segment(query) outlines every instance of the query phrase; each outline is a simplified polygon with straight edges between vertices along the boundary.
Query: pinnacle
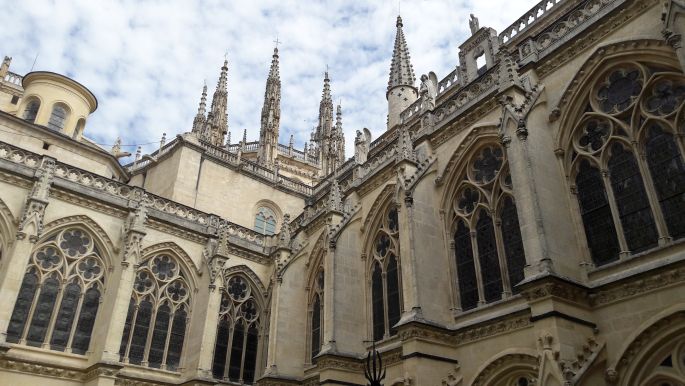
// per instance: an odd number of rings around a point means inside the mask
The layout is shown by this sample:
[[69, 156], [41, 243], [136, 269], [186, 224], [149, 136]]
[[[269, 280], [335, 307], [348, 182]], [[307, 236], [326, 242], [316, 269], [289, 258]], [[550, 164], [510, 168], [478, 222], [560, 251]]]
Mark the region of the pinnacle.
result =
[[402, 28], [403, 24], [401, 17], [398, 15], [396, 25], [397, 29], [392, 59], [391, 63], [389, 80], [388, 85], [388, 91], [393, 88], [399, 86], [407, 86], [414, 87], [415, 79], [414, 71], [410, 61], [410, 56]]

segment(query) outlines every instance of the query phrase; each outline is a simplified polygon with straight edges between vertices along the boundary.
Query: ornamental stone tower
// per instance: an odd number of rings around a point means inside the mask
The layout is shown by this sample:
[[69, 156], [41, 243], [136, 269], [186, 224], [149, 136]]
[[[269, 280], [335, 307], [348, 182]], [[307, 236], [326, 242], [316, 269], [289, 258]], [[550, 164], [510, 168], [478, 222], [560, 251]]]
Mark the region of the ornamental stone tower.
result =
[[387, 128], [390, 129], [400, 123], [400, 113], [418, 99], [418, 91], [415, 85], [415, 76], [413, 68], [410, 61], [410, 56], [409, 52], [402, 29], [403, 25], [401, 17], [398, 15], [396, 25], [397, 29], [390, 71], [388, 86], [386, 96], [388, 103], [388, 117]]
[[274, 47], [274, 52], [271, 66], [267, 80], [263, 105], [261, 113], [261, 122], [258, 161], [262, 164], [269, 165], [273, 165], [277, 157], [280, 120], [280, 114], [281, 84], [279, 70], [279, 62], [278, 49]]

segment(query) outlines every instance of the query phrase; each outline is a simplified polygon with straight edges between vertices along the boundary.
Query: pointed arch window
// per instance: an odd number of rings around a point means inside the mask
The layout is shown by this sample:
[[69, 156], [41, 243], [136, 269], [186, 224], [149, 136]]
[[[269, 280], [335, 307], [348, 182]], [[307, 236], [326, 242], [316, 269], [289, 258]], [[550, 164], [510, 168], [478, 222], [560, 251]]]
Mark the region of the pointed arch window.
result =
[[241, 275], [234, 275], [226, 279], [226, 288], [222, 291], [222, 295], [214, 353], [212, 373], [215, 378], [234, 382], [252, 384], [256, 377], [256, 367], [259, 351], [261, 308], [257, 300], [258, 294], [246, 278]]
[[105, 266], [99, 249], [88, 232], [80, 228], [75, 227], [65, 229], [44, 239], [33, 251], [20, 288], [7, 331], [7, 342], [23, 344], [83, 355], [88, 351], [93, 328], [105, 282]]
[[258, 232], [267, 235], [271, 235], [275, 234], [277, 222], [276, 217], [274, 211], [268, 208], [264, 207], [260, 207], [257, 212], [255, 219], [255, 225], [254, 229]]
[[120, 348], [121, 362], [174, 371], [178, 371], [185, 337], [187, 324], [191, 307], [190, 287], [178, 261], [172, 255], [161, 253], [145, 259], [137, 269], [132, 296], [130, 301]]
[[391, 205], [386, 211], [376, 231], [371, 255], [373, 256], [370, 275], [371, 283], [372, 332], [374, 341], [382, 340], [396, 334], [397, 330], [394, 326], [399, 322], [402, 310], [401, 276], [400, 271], [399, 231], [398, 212], [397, 207]]
[[68, 108], [61, 104], [54, 104], [47, 126], [49, 128], [56, 131], [62, 131], [64, 128], [65, 122], [68, 116]]
[[525, 278], [523, 271], [526, 263], [515, 202], [512, 190], [512, 183], [504, 150], [499, 144], [486, 144], [476, 151], [474, 156], [467, 165], [453, 201], [453, 239], [459, 307], [463, 312], [479, 305], [500, 300], [502, 296], [517, 292], [516, 285]]
[[682, 132], [682, 124], [678, 124], [685, 112], [685, 76], [654, 67], [647, 63], [630, 62], [617, 65], [607, 71], [592, 88], [587, 107], [572, 133], [566, 160], [570, 168], [573, 191], [576, 196], [590, 256], [595, 265], [600, 266], [617, 260], [622, 256], [641, 252], [685, 235], [685, 169], [682, 138], [675, 135]]
[[23, 113], [23, 119], [31, 123], [34, 123], [36, 118], [37, 117], [40, 106], [40, 101], [34, 97], [35, 98], [31, 100], [27, 103]]
[[310, 316], [311, 314], [310, 329], [310, 358], [313, 360], [320, 352], [323, 342], [323, 332], [324, 288], [324, 272], [323, 267], [319, 267], [313, 286], [310, 290], [311, 291], [310, 298]]

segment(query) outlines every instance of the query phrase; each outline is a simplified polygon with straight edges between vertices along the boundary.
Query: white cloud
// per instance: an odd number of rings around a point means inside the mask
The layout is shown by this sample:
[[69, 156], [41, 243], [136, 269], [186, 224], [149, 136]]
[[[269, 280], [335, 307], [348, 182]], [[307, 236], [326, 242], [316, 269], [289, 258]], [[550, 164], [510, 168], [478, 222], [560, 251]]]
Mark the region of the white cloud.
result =
[[[348, 158], [352, 154], [354, 131], [366, 126], [377, 136], [384, 132], [387, 109], [385, 94], [395, 32], [396, 1], [298, 1], [294, 0], [240, 1], [88, 1], [51, 1], [27, 0], [12, 4], [12, 12], [0, 12], [0, 23], [3, 27], [3, 54], [13, 56], [12, 72], [28, 73], [37, 53], [36, 70], [47, 70], [65, 74], [86, 85], [99, 99], [99, 107], [88, 122], [86, 134], [102, 143], [111, 143], [120, 135], [126, 144], [158, 141], [163, 131], [170, 137], [190, 129], [198, 104], [203, 81], [207, 81], [211, 99], [226, 50], [229, 59], [228, 98], [229, 127], [236, 141], [247, 128], [248, 139], [257, 140], [265, 84], [275, 37], [284, 42], [279, 46], [282, 94], [281, 142], [285, 144], [293, 133], [299, 148], [306, 141], [317, 118], [324, 69], [328, 63], [335, 102], [342, 100]], [[457, 46], [468, 37], [468, 14], [473, 13], [479, 16], [481, 24], [502, 30], [536, 3], [532, 0], [495, 1], [412, 0], [403, 2], [401, 8], [405, 33], [417, 77], [433, 69], [441, 79], [457, 65]]]

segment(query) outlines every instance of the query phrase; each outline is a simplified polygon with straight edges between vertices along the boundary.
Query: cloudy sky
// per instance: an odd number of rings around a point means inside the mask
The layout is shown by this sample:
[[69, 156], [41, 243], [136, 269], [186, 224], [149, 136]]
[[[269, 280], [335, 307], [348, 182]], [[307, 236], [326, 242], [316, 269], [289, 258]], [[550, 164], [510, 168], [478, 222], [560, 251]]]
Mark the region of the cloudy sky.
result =
[[[23, 0], [12, 2], [11, 11], [0, 13], [3, 36], [0, 55], [13, 56], [11, 71], [23, 74], [30, 71], [37, 54], [35, 69], [62, 73], [86, 85], [99, 99], [99, 107], [87, 124], [86, 135], [103, 144], [111, 144], [119, 135], [127, 145], [159, 141], [162, 131], [169, 137], [189, 130], [196, 112], [203, 83], [207, 82], [211, 99], [225, 54], [229, 62], [228, 87], [228, 120], [234, 143], [247, 131], [248, 140], [258, 140], [260, 116], [266, 79], [276, 36], [280, 42], [282, 93], [281, 143], [287, 143], [292, 133], [299, 148], [307, 140], [317, 118], [324, 70], [328, 64], [334, 101], [342, 103], [348, 158], [352, 155], [354, 131], [367, 126], [376, 138], [384, 131], [387, 108], [385, 97], [398, 8], [398, 0], [342, 0], [162, 1]], [[479, 18], [481, 26], [489, 26], [501, 31], [537, 2], [533, 0], [403, 0], [400, 11], [416, 77], [431, 70], [441, 79], [457, 66], [457, 47], [469, 36], [468, 15], [473, 12]], [[155, 145], [146, 145], [145, 150], [154, 150]]]

